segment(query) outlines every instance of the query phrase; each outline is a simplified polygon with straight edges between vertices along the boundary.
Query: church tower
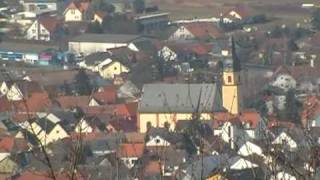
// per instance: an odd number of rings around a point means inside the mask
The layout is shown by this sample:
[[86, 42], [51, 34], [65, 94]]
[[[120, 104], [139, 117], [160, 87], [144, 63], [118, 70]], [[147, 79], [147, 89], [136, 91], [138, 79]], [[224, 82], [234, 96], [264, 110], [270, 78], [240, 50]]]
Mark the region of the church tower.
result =
[[223, 64], [223, 77], [222, 82], [223, 80], [222, 89], [223, 107], [227, 110], [232, 114], [239, 114], [241, 111], [242, 101], [240, 89], [241, 85], [241, 66], [240, 61], [236, 54], [235, 43], [233, 38], [231, 38], [231, 59], [226, 59], [224, 63]]

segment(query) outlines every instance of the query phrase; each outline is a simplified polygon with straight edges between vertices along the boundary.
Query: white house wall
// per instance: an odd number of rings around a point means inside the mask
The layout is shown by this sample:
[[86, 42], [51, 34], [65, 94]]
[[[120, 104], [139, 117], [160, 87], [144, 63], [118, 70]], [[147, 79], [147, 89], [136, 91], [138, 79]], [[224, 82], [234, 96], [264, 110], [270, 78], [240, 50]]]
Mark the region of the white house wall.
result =
[[104, 43], [86, 42], [69, 42], [69, 51], [73, 53], [78, 54], [82, 53], [85, 55], [87, 55], [96, 52], [105, 52], [106, 50], [121, 47], [125, 47], [129, 44], [125, 43]]

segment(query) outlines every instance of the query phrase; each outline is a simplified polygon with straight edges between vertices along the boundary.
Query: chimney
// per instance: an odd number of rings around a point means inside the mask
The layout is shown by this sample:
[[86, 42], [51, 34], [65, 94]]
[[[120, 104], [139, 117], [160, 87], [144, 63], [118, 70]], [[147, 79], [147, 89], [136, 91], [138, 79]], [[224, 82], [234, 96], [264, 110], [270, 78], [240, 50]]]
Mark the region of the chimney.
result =
[[310, 61], [310, 67], [314, 68], [314, 60], [313, 57]]

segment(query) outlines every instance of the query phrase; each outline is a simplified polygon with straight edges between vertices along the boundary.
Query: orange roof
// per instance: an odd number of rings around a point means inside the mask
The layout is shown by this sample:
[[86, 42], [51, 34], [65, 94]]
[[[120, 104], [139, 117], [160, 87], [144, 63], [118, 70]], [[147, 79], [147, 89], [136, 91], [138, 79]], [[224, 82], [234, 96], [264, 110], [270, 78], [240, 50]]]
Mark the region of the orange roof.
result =
[[120, 104], [114, 105], [114, 114], [118, 116], [132, 117], [136, 116], [138, 106], [138, 102], [133, 102], [125, 104]]
[[82, 12], [84, 12], [88, 10], [90, 5], [90, 2], [79, 2], [71, 1], [68, 5], [66, 9], [77, 9], [81, 11]]
[[24, 112], [28, 111], [29, 112], [38, 112], [47, 108], [50, 107], [51, 103], [51, 102], [47, 93], [45, 92], [34, 92], [36, 93], [32, 93], [30, 97], [28, 99], [19, 101], [12, 102], [13, 105], [17, 111]]
[[117, 88], [114, 86], [108, 86], [104, 87], [102, 91], [99, 92], [99, 91], [93, 94], [93, 97], [98, 101], [104, 104], [112, 104], [116, 103], [117, 95]]
[[118, 157], [138, 157], [138, 158], [142, 157], [142, 156], [144, 152], [144, 144], [142, 143], [134, 143], [130, 144], [121, 144], [118, 149], [117, 152]]
[[60, 24], [61, 26], [61, 22], [57, 19], [55, 18], [57, 17], [46, 16], [41, 17], [39, 19], [39, 23], [46, 28], [49, 32], [53, 32]]
[[[49, 173], [45, 171], [34, 171], [28, 170], [24, 172], [16, 179], [19, 180], [52, 180]], [[63, 173], [55, 173], [56, 179], [63, 180], [69, 180], [71, 175], [72, 174], [65, 172], [61, 172]], [[84, 179], [81, 174], [77, 173], [76, 173], [74, 177], [74, 180], [82, 180]]]
[[183, 26], [191, 32], [195, 37], [199, 38], [210, 37], [214, 38], [221, 37], [223, 34], [218, 27], [214, 26], [213, 23], [197, 22], [196, 23], [192, 23], [184, 24]]
[[244, 111], [239, 115], [233, 115], [227, 112], [220, 112], [214, 113], [214, 117], [213, 126], [214, 128], [218, 128], [219, 126], [220, 125], [225, 122], [238, 123], [238, 124], [249, 123], [251, 129], [252, 128], [256, 128], [261, 118], [259, 113], [255, 111], [247, 110], [248, 111]]
[[3, 137], [1, 138], [0, 139], [0, 150], [4, 151], [9, 152], [13, 149], [15, 143], [15, 139], [12, 137]]
[[88, 106], [90, 98], [89, 96], [61, 96], [56, 99], [60, 106], [65, 109], [77, 107], [83, 107]]
[[11, 110], [11, 105], [7, 98], [5, 97], [7, 96], [3, 96], [1, 97], [0, 98], [0, 112], [9, 111]]

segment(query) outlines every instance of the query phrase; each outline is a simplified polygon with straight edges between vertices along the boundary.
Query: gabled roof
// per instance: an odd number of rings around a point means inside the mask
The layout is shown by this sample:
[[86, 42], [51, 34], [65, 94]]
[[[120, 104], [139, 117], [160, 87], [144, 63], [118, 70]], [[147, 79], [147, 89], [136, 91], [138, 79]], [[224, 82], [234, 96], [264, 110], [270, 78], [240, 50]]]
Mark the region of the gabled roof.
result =
[[223, 34], [221, 30], [216, 26], [212, 23], [198, 22], [194, 23], [189, 23], [181, 25], [183, 26], [189, 31], [197, 38], [204, 38], [208, 37], [215, 38], [221, 37]]
[[36, 123], [41, 127], [43, 131], [45, 131], [46, 134], [48, 134], [53, 130], [56, 125], [56, 124], [46, 118], [41, 118], [37, 120]]
[[97, 64], [102, 62], [106, 60], [106, 59], [110, 59], [112, 57], [110, 53], [108, 52], [95, 52], [97, 53], [93, 53], [87, 56], [85, 56], [84, 61], [85, 59], [85, 64], [88, 65], [97, 65]]
[[141, 100], [139, 103], [138, 111], [141, 113], [148, 112], [179, 112], [192, 113], [196, 111], [198, 106], [198, 112], [214, 112], [222, 110], [221, 102], [221, 98], [218, 90], [216, 84], [163, 84], [159, 83], [157, 84], [145, 84], [143, 87]]
[[60, 107], [64, 109], [68, 109], [78, 107], [84, 107], [88, 106], [90, 98], [89, 96], [61, 96], [56, 99], [56, 100], [60, 106]]
[[144, 152], [144, 144], [140, 143], [133, 143], [129, 144], [121, 144], [118, 149], [117, 152], [117, 156], [121, 158], [130, 157], [138, 157], [138, 158], [142, 157], [142, 156]]
[[50, 32], [51, 32], [55, 31], [57, 27], [61, 25], [61, 23], [56, 17], [48, 16], [43, 16], [38, 19], [39, 23], [43, 26]]
[[112, 104], [116, 103], [117, 95], [117, 90], [115, 86], [108, 86], [104, 87], [102, 91], [95, 92], [93, 95], [94, 99], [103, 104]]
[[87, 11], [90, 5], [90, 3], [88, 2], [72, 1], [67, 5], [66, 10], [69, 9], [77, 9], [81, 11], [82, 12], [83, 12]]
[[47, 110], [51, 105], [51, 100], [49, 99], [49, 95], [45, 92], [41, 92], [39, 93], [32, 93], [31, 96], [24, 101], [25, 100], [19, 101], [15, 101], [13, 106], [17, 112], [18, 111], [24, 112], [28, 111], [31, 113], [38, 112], [42, 110]]

